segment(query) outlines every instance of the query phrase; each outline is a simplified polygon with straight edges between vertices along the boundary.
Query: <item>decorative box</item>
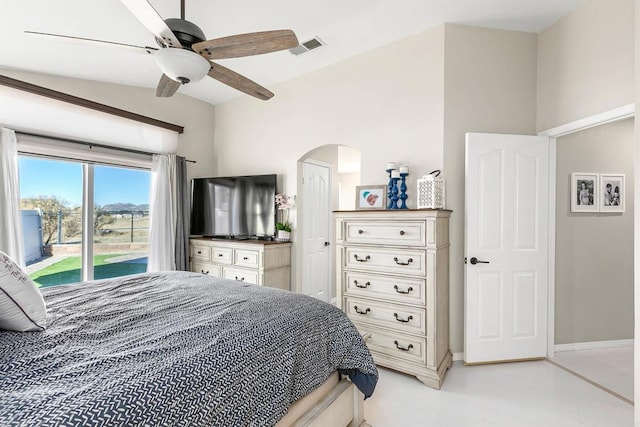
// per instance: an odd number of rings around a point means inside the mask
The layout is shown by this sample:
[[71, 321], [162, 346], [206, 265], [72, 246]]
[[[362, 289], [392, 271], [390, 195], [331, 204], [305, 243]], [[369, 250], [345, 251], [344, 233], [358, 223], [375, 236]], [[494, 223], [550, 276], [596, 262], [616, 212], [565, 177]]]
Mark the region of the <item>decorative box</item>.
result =
[[417, 179], [417, 209], [445, 209], [445, 182], [444, 178], [439, 178], [440, 170], [436, 170], [427, 175]]

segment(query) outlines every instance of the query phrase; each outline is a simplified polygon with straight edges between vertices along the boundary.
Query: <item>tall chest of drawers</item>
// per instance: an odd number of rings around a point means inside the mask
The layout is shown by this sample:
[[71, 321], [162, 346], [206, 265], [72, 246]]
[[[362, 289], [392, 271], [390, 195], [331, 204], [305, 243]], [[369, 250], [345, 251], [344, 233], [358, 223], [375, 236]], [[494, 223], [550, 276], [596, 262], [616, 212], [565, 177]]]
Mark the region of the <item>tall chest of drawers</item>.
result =
[[368, 347], [378, 365], [414, 375], [427, 386], [439, 389], [452, 362], [452, 355], [449, 348], [449, 291], [448, 280], [449, 258], [449, 210], [396, 210], [392, 211], [335, 211], [336, 231], [336, 264], [337, 302], [366, 338]]

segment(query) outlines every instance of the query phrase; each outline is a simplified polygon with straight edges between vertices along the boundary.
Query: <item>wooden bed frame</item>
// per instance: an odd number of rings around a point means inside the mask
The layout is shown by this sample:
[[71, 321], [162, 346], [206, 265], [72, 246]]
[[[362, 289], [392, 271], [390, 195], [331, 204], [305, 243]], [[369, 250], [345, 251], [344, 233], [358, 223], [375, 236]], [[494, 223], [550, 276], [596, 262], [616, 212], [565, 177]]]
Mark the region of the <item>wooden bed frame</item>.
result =
[[364, 421], [364, 396], [350, 380], [346, 379], [339, 380], [338, 374], [334, 374], [325, 383], [312, 393], [294, 404], [298, 408], [292, 408], [286, 416], [277, 423], [275, 427], [283, 427], [287, 426], [302, 427], [345, 426], [354, 427], [364, 427], [369, 425]]

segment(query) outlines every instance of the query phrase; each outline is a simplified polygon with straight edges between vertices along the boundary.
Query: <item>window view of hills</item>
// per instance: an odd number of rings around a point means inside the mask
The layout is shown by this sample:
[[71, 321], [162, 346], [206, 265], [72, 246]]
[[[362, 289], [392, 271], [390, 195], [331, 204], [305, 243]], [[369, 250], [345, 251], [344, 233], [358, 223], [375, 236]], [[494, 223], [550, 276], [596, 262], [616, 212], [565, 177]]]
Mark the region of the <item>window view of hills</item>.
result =
[[[28, 273], [39, 286], [50, 286], [87, 280], [112, 277], [146, 271], [149, 235], [149, 205], [150, 171], [123, 167], [100, 165], [85, 165], [81, 162], [19, 156], [19, 171], [24, 247]], [[83, 194], [89, 194], [93, 200], [93, 221], [83, 218], [83, 212], [87, 212]], [[87, 185], [83, 178], [90, 168], [94, 172], [94, 185]], [[91, 259], [85, 261], [83, 249], [91, 246]]]

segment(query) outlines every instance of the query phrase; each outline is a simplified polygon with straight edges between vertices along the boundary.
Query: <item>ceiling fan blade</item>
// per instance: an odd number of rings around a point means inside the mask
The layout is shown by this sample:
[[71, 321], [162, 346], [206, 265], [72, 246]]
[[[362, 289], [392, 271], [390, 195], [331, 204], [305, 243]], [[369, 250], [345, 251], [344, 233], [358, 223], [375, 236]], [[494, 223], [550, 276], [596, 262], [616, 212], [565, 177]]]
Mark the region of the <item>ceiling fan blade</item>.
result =
[[174, 80], [163, 74], [158, 84], [156, 92], [156, 97], [170, 97], [174, 95], [177, 91], [181, 85], [180, 83]]
[[231, 87], [262, 100], [267, 100], [274, 96], [273, 92], [272, 92], [249, 79], [225, 67], [215, 63], [212, 63], [211, 69], [208, 73], [209, 76]]
[[273, 31], [258, 32], [242, 34], [214, 39], [193, 44], [191, 49], [210, 60], [240, 57], [268, 53], [291, 48], [298, 46], [299, 43], [293, 31], [289, 30], [277, 30]]
[[122, 43], [99, 40], [73, 36], [62, 35], [58, 34], [29, 31], [23, 31], [27, 34], [39, 36], [50, 37], [61, 39], [63, 41], [76, 43], [85, 45], [98, 46], [106, 46], [129, 49], [138, 53], [147, 52], [145, 53], [151, 54], [159, 49], [146, 46], [139, 46]]
[[162, 18], [146, 0], [121, 0], [122, 2], [137, 19], [152, 33], [168, 47], [182, 47], [181, 44]]

